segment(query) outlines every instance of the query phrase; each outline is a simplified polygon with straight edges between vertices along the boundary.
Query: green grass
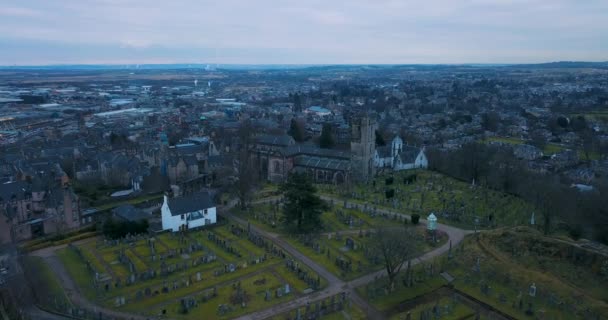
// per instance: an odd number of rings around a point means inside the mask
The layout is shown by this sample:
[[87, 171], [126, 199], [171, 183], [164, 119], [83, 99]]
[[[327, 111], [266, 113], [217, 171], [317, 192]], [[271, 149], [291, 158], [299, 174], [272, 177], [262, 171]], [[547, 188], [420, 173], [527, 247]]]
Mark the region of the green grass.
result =
[[[368, 296], [368, 287], [364, 286], [356, 288], [356, 291], [365, 299], [371, 302], [371, 304], [379, 310], [385, 311], [390, 309], [405, 301], [421, 296], [438, 289], [448, 283], [443, 278], [436, 274], [436, 275], [427, 279], [420, 283], [416, 283], [411, 287], [406, 287], [400, 282], [401, 278], [398, 278], [395, 285], [395, 290], [387, 295], [381, 295], [373, 297]], [[378, 282], [370, 284], [370, 288], [379, 289], [385, 288], [388, 286], [388, 282], [387, 278], [381, 278]], [[422, 266], [417, 266], [413, 268], [415, 273], [422, 273]]]
[[[533, 206], [520, 198], [478, 186], [474, 188], [468, 183], [456, 180], [435, 172], [424, 170], [414, 170], [382, 175], [375, 179], [375, 185], [357, 185], [350, 191], [329, 186], [319, 186], [320, 190], [323, 194], [340, 199], [347, 199], [349, 203], [367, 204], [369, 206], [375, 206], [410, 215], [416, 213], [424, 218], [431, 212], [450, 212], [459, 214], [458, 218], [447, 219], [439, 215], [439, 222], [473, 230], [475, 223], [475, 218], [479, 219], [479, 227], [486, 228], [526, 224], [530, 216], [531, 212], [535, 211]], [[393, 207], [392, 203], [386, 203], [384, 192], [388, 189], [395, 189], [395, 196], [400, 206]], [[403, 178], [412, 174], [417, 174], [417, 181], [408, 185], [403, 184]], [[394, 176], [394, 184], [385, 186], [385, 178]], [[493, 216], [490, 222], [490, 212]], [[354, 191], [356, 198], [352, 197]]]
[[84, 261], [72, 250], [69, 247], [56, 251], [57, 256], [61, 261], [71, 277], [75, 282], [87, 298], [91, 300], [96, 300], [98, 297], [93, 284], [93, 276], [87, 268]]
[[518, 138], [506, 137], [489, 137], [485, 139], [482, 141], [486, 143], [495, 142], [517, 145], [519, 144], [523, 144], [526, 142], [523, 140]]
[[[421, 315], [420, 314], [426, 310], [431, 309], [436, 305], [439, 307], [442, 313], [441, 319], [448, 320], [452, 320], [465, 319], [469, 317], [473, 317], [475, 315], [475, 311], [462, 303], [454, 303], [453, 299], [446, 298], [442, 298], [435, 302], [416, 306], [416, 307], [410, 310], [405, 311], [390, 317], [391, 320], [399, 320], [404, 319], [409, 311], [412, 319], [420, 319]], [[447, 304], [451, 306], [451, 310], [449, 315], [444, 313], [444, 308]]]
[[44, 307], [62, 312], [66, 310], [62, 307], [68, 307], [73, 306], [63, 289], [59, 281], [55, 276], [50, 268], [46, 263], [42, 257], [25, 256], [23, 265], [27, 276], [29, 280], [36, 288], [36, 295], [39, 303], [43, 305]]
[[[274, 277], [271, 273], [266, 272], [261, 274], [241, 280], [241, 288], [249, 295], [250, 299], [245, 308], [239, 305], [232, 305], [233, 311], [221, 317], [217, 312], [219, 304], [230, 304], [230, 296], [234, 294], [235, 290], [230, 283], [217, 289], [218, 296], [205, 303], [199, 303], [199, 306], [193, 309], [186, 315], [179, 313], [180, 307], [180, 303], [174, 303], [167, 307], [167, 316], [171, 318], [180, 319], [226, 319], [249, 313], [267, 308], [275, 304], [291, 300], [294, 296], [293, 292], [290, 294], [277, 299], [274, 295], [274, 291], [284, 284]], [[269, 301], [265, 301], [265, 294], [266, 290], [270, 290], [273, 298]], [[254, 284], [255, 280], [266, 278], [266, 283], [261, 285]], [[157, 312], [159, 314], [160, 308]]]
[[[484, 244], [484, 250], [469, 236], [465, 241], [466, 251], [455, 250], [455, 258], [447, 267], [451, 275], [455, 277], [454, 285], [456, 289], [460, 290], [516, 318], [525, 318], [524, 312], [529, 302], [533, 304], [535, 310], [545, 310], [545, 318], [552, 319], [583, 319], [582, 313], [575, 314], [567, 309], [560, 309], [554, 305], [549, 305], [547, 296], [543, 298], [540, 294], [541, 290], [545, 294], [554, 293], [560, 300], [577, 306], [580, 311], [588, 308], [604, 315], [608, 310], [608, 305], [605, 301], [605, 285], [598, 277], [594, 284], [578, 283], [574, 286], [565, 282], [558, 276], [540, 268], [536, 265], [530, 265], [520, 262], [519, 258], [507, 256], [498, 261], [494, 256], [497, 252], [492, 243], [482, 239], [480, 244]], [[534, 282], [540, 295], [532, 298], [527, 294], [529, 286]], [[481, 257], [481, 272], [477, 274], [471, 271], [478, 257]], [[484, 295], [480, 289], [481, 283], [486, 283], [492, 288], [489, 295]], [[522, 292], [523, 304], [523, 310], [519, 310], [517, 296]], [[577, 295], [576, 291], [587, 294], [580, 297], [579, 304], [574, 302], [573, 297]], [[499, 299], [501, 292], [507, 299], [507, 303], [501, 303]], [[578, 272], [585, 273], [590, 271], [582, 268]], [[559, 268], [565, 267], [558, 265], [550, 267]], [[505, 280], [509, 274], [509, 281]]]
[[[356, 305], [351, 303], [351, 305], [346, 304], [343, 310], [334, 312], [333, 313], [321, 316], [319, 319], [324, 320], [362, 320], [367, 319], [366, 313]], [[273, 317], [270, 319], [277, 320], [283, 320], [289, 317], [289, 319], [295, 319], [296, 315], [296, 310], [293, 310], [284, 314]], [[302, 319], [304, 319], [305, 311], [305, 307], [300, 308], [300, 310]]]

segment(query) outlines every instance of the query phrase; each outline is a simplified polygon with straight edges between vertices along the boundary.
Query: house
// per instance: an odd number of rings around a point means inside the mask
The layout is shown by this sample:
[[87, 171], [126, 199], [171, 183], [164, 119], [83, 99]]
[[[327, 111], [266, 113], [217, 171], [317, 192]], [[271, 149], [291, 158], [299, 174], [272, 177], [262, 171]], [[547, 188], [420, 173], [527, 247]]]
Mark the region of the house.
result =
[[42, 236], [74, 229], [80, 226], [80, 208], [79, 199], [70, 187], [62, 185], [62, 181], [56, 181], [54, 176], [49, 175], [33, 176], [30, 181], [16, 181], [0, 184], [0, 244], [23, 241]]
[[390, 168], [395, 171], [412, 169], [417, 168], [428, 168], [428, 160], [424, 152], [424, 148], [419, 148], [407, 145], [403, 145], [403, 140], [397, 136], [392, 141], [390, 145], [377, 148], [374, 157], [374, 163], [377, 168]]
[[165, 195], [163, 204], [161, 208], [162, 226], [162, 230], [171, 230], [174, 232], [200, 227], [217, 223], [216, 207], [208, 193], [196, 193], [181, 197], [170, 198]]

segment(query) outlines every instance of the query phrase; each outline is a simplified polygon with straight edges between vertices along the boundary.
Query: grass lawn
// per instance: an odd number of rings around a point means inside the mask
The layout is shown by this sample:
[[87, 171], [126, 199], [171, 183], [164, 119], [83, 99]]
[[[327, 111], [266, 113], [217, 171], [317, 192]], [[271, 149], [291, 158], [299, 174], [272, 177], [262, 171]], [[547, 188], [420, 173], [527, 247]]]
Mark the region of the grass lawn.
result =
[[87, 268], [85, 263], [74, 251], [69, 248], [64, 248], [55, 252], [72, 278], [86, 297], [90, 300], [97, 300], [98, 296], [93, 285], [93, 276]]
[[23, 265], [25, 269], [25, 272], [30, 282], [35, 285], [37, 298], [39, 303], [48, 308], [62, 312], [65, 312], [65, 307], [71, 307], [72, 305], [61, 285], [59, 281], [55, 276], [50, 268], [46, 263], [42, 257], [25, 256]]
[[[153, 262], [147, 238], [130, 243], [120, 243], [116, 246], [91, 242], [79, 245], [85, 257], [91, 260], [94, 267], [99, 268], [106, 266], [109, 275], [119, 277], [123, 283], [118, 287], [114, 286], [116, 279], [111, 280], [111, 286], [109, 292], [96, 292], [92, 284], [93, 274], [87, 271], [83, 261], [71, 250], [65, 249], [57, 253], [75, 279], [76, 283], [91, 297], [106, 307], [115, 308], [115, 297], [125, 297], [127, 304], [119, 308], [130, 312], [152, 314], [164, 309], [172, 315], [179, 310], [179, 298], [201, 295], [205, 291], [217, 286], [219, 291], [230, 289], [229, 283], [239, 280], [247, 281], [259, 278], [259, 273], [272, 281], [267, 281], [267, 286], [277, 286], [286, 282], [292, 286], [292, 296], [300, 293], [309, 286], [286, 268], [284, 260], [267, 254], [267, 260], [256, 265], [253, 261], [265, 256], [265, 250], [250, 242], [245, 235], [239, 236], [232, 233], [230, 223], [218, 225], [210, 229], [189, 232], [183, 238], [165, 233], [156, 237], [156, 252], [157, 256], [170, 250], [186, 249], [189, 245], [199, 243], [203, 249], [187, 254], [177, 254], [172, 258], [165, 259], [166, 265], [188, 263], [189, 267], [185, 270], [176, 271], [165, 278], [160, 276], [146, 281], [138, 281], [134, 284], [128, 286], [124, 283], [130, 274], [124, 264], [118, 262], [118, 252], [123, 249], [126, 255], [133, 261], [137, 272], [153, 269], [160, 273], [160, 257]], [[256, 296], [246, 311], [234, 310], [231, 315], [250, 311], [291, 298], [275, 299], [267, 302], [261, 300]], [[170, 288], [176, 281], [180, 287], [166, 294], [162, 293], [148, 297], [137, 298], [137, 293], [149, 288], [151, 292], [160, 291], [165, 284]], [[208, 238], [211, 232], [237, 250], [240, 255], [229, 252]], [[208, 253], [212, 253], [218, 258], [214, 262], [192, 266], [191, 259], [196, 259]], [[237, 271], [216, 276], [214, 272], [231, 263], [238, 267]], [[201, 273], [203, 281], [195, 281], [197, 272]], [[214, 315], [217, 308], [217, 303], [211, 303]], [[320, 286], [325, 286], [327, 282], [323, 278]], [[189, 285], [185, 285], [186, 279], [192, 279]], [[190, 313], [185, 319], [196, 317]]]
[[[180, 313], [181, 307], [179, 302], [173, 303], [166, 307], [156, 310], [155, 314], [159, 314], [162, 309], [167, 309], [167, 317], [178, 319], [226, 319], [233, 318], [248, 313], [267, 308], [273, 305], [293, 299], [294, 293], [277, 298], [274, 294], [275, 290], [285, 285], [269, 272], [265, 272], [254, 276], [240, 280], [241, 288], [249, 296], [249, 300], [245, 306], [232, 304], [230, 299], [237, 292], [232, 282], [217, 288], [217, 296], [206, 302], [202, 303], [199, 297], [195, 296], [193, 297], [198, 300], [198, 306], [195, 307], [186, 314]], [[222, 316], [218, 314], [218, 304], [230, 305], [233, 310]], [[268, 301], [265, 300], [265, 294], [266, 290], [270, 290], [272, 298]], [[265, 279], [265, 283], [261, 284], [261, 279]]]
[[[326, 320], [362, 320], [367, 319], [366, 313], [356, 305], [351, 303], [350, 305], [346, 305], [343, 310], [338, 311], [328, 314], [322, 316], [317, 319]], [[282, 320], [287, 318], [291, 319], [295, 319], [296, 315], [297, 315], [296, 310], [291, 310], [293, 311], [277, 316], [270, 318], [276, 320]], [[305, 307], [300, 308], [300, 312], [302, 319], [305, 319]]]
[[[534, 209], [532, 205], [521, 199], [505, 193], [499, 192], [453, 179], [438, 173], [426, 170], [412, 170], [389, 174], [385, 174], [375, 179], [373, 185], [357, 185], [349, 191], [331, 186], [319, 186], [320, 190], [323, 194], [363, 205], [374, 206], [411, 215], [417, 213], [424, 218], [431, 212], [435, 212], [438, 216], [439, 222], [469, 229], [473, 229], [476, 223], [481, 228], [486, 228], [521, 225], [526, 223]], [[395, 203], [385, 199], [385, 190], [395, 190]], [[417, 175], [417, 180], [410, 184], [404, 184], [403, 179], [413, 174]], [[385, 185], [385, 179], [393, 176], [394, 182], [389, 185]]]
[[[438, 307], [441, 313], [441, 319], [448, 320], [454, 320], [465, 319], [469, 317], [473, 317], [475, 315], [475, 311], [462, 303], [455, 303], [452, 299], [448, 298], [442, 298], [435, 302], [416, 306], [415, 308], [403, 312], [390, 317], [391, 320], [398, 320], [405, 319], [409, 311], [412, 319], [421, 319], [421, 313], [427, 310], [433, 310], [434, 306]], [[446, 311], [445, 306], [449, 306], [450, 309], [449, 314], [444, 312]]]
[[[342, 239], [339, 241], [335, 235], [321, 235], [315, 241], [321, 248], [319, 254], [311, 247], [306, 245], [295, 237], [284, 237], [288, 242], [299, 251], [311, 258], [328, 270], [343, 280], [352, 280], [369, 273], [384, 268], [381, 263], [375, 264], [365, 256], [365, 248], [371, 245], [372, 238], [366, 237], [360, 237], [357, 233], [347, 235], [342, 235]], [[432, 250], [435, 246], [431, 246], [423, 240], [424, 228], [417, 228], [416, 233], [418, 238], [416, 239], [418, 248], [418, 252], [426, 252]], [[352, 263], [352, 267], [350, 271], [344, 272], [336, 263], [337, 256]], [[350, 250], [345, 249], [347, 237], [355, 241], [357, 248]], [[441, 245], [447, 240], [443, 237], [436, 246]], [[326, 251], [329, 250], [329, 258]]]
[[[438, 289], [448, 283], [443, 278], [436, 274], [436, 276], [428, 277], [422, 282], [416, 283], [411, 287], [405, 287], [401, 282], [401, 276], [396, 281], [395, 290], [387, 295], [382, 294], [373, 297], [369, 297], [368, 286], [358, 287], [356, 290], [363, 298], [371, 302], [371, 304], [379, 310], [384, 311], [389, 310], [402, 302], [421, 296]], [[369, 285], [370, 290], [375, 289], [381, 291], [388, 286], [388, 278], [383, 278]], [[413, 268], [415, 273], [423, 273], [421, 265]]]
[[[599, 314], [606, 314], [608, 307], [606, 300], [606, 282], [596, 277], [594, 284], [583, 281], [574, 284], [566, 282], [552, 271], [555, 268], [564, 268], [565, 260], [561, 264], [553, 262], [549, 264], [549, 269], [542, 269], [537, 265], [527, 264], [518, 257], [507, 256], [498, 258], [494, 244], [497, 240], [487, 241], [483, 236], [478, 244], [470, 235], [465, 241], [465, 251], [455, 250], [455, 259], [447, 265], [448, 273], [455, 277], [455, 288], [491, 305], [515, 318], [524, 318], [528, 303], [532, 303], [533, 307], [537, 314], [542, 311], [547, 319], [578, 319], [587, 318], [582, 311], [588, 308]], [[590, 268], [580, 268], [578, 278], [582, 279], [590, 272]], [[532, 282], [537, 286], [537, 294], [534, 298], [528, 294]], [[478, 258], [480, 259], [480, 273], [472, 271]], [[491, 288], [487, 295], [481, 291], [484, 284]], [[535, 242], [529, 241], [528, 246], [533, 249]], [[519, 309], [520, 296], [523, 307]], [[499, 301], [502, 294], [505, 302]], [[511, 239], [511, 246], [515, 248]], [[535, 259], [542, 260], [542, 256]]]

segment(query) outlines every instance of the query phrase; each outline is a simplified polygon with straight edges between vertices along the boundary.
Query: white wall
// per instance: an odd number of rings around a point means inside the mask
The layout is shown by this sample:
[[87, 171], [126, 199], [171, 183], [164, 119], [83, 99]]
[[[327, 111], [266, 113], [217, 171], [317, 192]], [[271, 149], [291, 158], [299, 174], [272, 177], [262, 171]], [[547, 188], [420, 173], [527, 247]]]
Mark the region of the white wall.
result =
[[207, 214], [204, 214], [204, 209], [198, 211], [204, 218], [188, 221], [188, 217], [193, 214], [196, 214], [197, 212], [187, 213], [183, 215], [184, 219], [182, 221], [182, 215], [172, 216], [170, 209], [168, 205], [168, 200], [167, 196], [165, 196], [163, 205], [161, 207], [162, 227], [164, 231], [170, 229], [174, 232], [179, 231], [181, 225], [187, 225], [189, 229], [204, 226], [208, 224], [215, 224], [217, 221], [217, 216], [216, 207], [208, 208], [207, 210]]

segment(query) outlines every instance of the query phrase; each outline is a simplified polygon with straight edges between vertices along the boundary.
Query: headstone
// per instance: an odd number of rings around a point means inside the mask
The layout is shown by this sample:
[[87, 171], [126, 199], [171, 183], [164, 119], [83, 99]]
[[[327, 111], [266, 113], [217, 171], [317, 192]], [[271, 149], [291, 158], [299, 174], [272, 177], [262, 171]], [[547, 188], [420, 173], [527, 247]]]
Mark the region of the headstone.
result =
[[531, 283], [533, 284], [529, 287], [529, 294], [531, 297], [535, 297], [536, 295], [537, 287], [536, 289], [535, 283]]
[[286, 283], [285, 286], [284, 291], [286, 295], [290, 293], [290, 287], [289, 283]]

